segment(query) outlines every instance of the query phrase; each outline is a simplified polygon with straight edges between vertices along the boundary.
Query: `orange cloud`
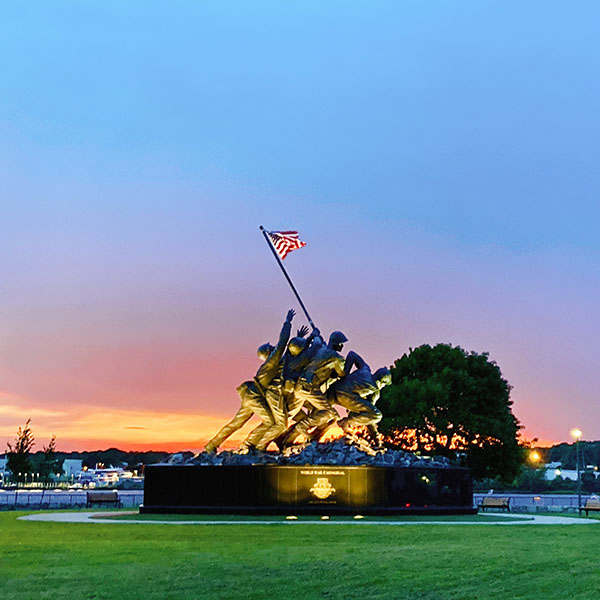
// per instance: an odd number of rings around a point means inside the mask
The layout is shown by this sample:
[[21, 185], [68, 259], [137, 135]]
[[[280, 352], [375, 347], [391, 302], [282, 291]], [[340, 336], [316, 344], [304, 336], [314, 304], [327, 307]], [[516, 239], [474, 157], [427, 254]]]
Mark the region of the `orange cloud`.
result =
[[[18, 427], [23, 425], [28, 418], [32, 419], [31, 426], [36, 440], [44, 443], [56, 434], [58, 448], [63, 451], [93, 449], [112, 446], [124, 449], [157, 450], [199, 450], [227, 420], [228, 416], [210, 416], [192, 413], [150, 410], [135, 410], [108, 408], [97, 406], [75, 407], [68, 410], [48, 410], [17, 403], [13, 400], [10, 404], [0, 404], [0, 414], [3, 418], [0, 424], [0, 435], [8, 440], [14, 438]], [[237, 446], [251, 428], [257, 424], [253, 421], [228, 441], [230, 447]]]

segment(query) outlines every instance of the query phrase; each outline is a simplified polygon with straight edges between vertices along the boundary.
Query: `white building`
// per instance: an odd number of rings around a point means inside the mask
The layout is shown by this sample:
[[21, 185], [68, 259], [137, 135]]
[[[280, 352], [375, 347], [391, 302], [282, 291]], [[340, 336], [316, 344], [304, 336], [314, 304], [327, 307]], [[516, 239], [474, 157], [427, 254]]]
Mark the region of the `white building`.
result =
[[[577, 480], [577, 469], [563, 469], [560, 462], [551, 462], [544, 465], [545, 472], [544, 475], [545, 480], [550, 481], [554, 480], [555, 478], [559, 476], [563, 479], [568, 479], [573, 481]], [[581, 468], [581, 472], [593, 472], [595, 477], [599, 475], [597, 466], [592, 465], [588, 465]]]
[[7, 468], [7, 455], [5, 454], [0, 454], [0, 484], [4, 482], [7, 478], [8, 469]]
[[63, 464], [62, 470], [64, 475], [69, 478], [74, 477], [82, 470], [83, 465], [83, 461], [80, 459], [64, 459]]
[[79, 483], [93, 487], [98, 486], [100, 487], [118, 484], [121, 479], [131, 478], [133, 474], [119, 467], [111, 467], [107, 468], [91, 469], [85, 468], [77, 472], [74, 479]]
[[559, 462], [557, 467], [546, 467], [544, 476], [545, 480], [550, 481], [555, 479], [560, 476], [564, 479], [567, 479], [575, 481], [577, 480], [577, 471], [570, 469], [562, 469]]

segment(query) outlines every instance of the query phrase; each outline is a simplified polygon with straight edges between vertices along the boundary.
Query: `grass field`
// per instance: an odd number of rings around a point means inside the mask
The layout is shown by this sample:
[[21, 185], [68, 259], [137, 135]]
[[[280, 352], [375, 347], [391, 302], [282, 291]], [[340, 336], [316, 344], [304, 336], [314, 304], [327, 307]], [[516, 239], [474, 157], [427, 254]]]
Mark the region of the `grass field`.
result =
[[52, 599], [202, 599], [297, 600], [306, 599], [480, 599], [497, 598], [584, 599], [598, 597], [600, 586], [600, 529], [588, 525], [514, 526], [409, 525], [401, 527], [306, 524], [290, 526], [267, 525], [191, 526], [149, 524], [67, 524], [17, 521], [14, 513], [0, 513], [0, 596], [1, 600]]

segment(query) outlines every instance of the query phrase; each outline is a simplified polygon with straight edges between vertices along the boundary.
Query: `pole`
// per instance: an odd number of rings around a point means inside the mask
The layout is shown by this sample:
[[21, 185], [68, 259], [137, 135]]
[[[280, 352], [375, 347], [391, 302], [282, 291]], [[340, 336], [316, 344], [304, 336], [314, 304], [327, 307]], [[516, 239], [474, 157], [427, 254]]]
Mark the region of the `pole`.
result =
[[580, 464], [580, 459], [579, 440], [579, 436], [576, 440], [576, 448], [577, 470], [578, 492], [578, 509], [581, 513], [581, 487]]
[[263, 226], [258, 227], [261, 231], [278, 264], [290, 286], [306, 316], [309, 323], [314, 330], [315, 326], [306, 308], [286, 270], [271, 240]]

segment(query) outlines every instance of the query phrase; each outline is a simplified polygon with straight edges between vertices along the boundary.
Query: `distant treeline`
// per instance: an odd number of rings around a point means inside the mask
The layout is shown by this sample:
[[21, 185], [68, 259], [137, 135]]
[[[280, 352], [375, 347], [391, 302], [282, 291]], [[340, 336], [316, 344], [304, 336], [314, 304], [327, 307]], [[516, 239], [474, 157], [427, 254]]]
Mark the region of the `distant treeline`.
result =
[[[100, 464], [107, 468], [111, 466], [118, 467], [124, 466], [132, 470], [138, 470], [141, 465], [151, 464], [161, 462], [168, 458], [172, 454], [167, 452], [148, 451], [144, 452], [129, 452], [113, 448], [105, 450], [101, 450], [77, 452], [56, 452], [56, 458], [61, 461], [65, 459], [77, 459], [82, 460], [84, 467], [93, 468]], [[192, 456], [192, 452], [185, 452], [186, 455]]]
[[[558, 476], [550, 481], [546, 481], [544, 465], [553, 462], [560, 463], [562, 469], [571, 470], [576, 469], [576, 460], [577, 452], [575, 444], [562, 443], [550, 448], [533, 448], [526, 453], [526, 462], [515, 479], [509, 482], [498, 479], [485, 479], [473, 482], [475, 491], [486, 491], [490, 489], [497, 491], [516, 491], [540, 493], [545, 492], [575, 492], [578, 486], [576, 481]], [[600, 441], [586, 442], [581, 441], [579, 445], [580, 455], [581, 483], [582, 491], [588, 493], [600, 493], [600, 477], [596, 477], [594, 468], [600, 464]], [[531, 459], [535, 451], [539, 454], [540, 460], [536, 461]], [[589, 465], [592, 469], [586, 469]]]
[[[534, 448], [540, 455], [542, 463], [560, 462], [564, 469], [576, 469], [576, 445], [573, 443], [562, 443], [549, 448]], [[587, 441], [580, 441], [579, 446], [581, 455], [580, 460], [580, 466], [593, 465], [600, 465], [600, 441], [589, 442]]]

